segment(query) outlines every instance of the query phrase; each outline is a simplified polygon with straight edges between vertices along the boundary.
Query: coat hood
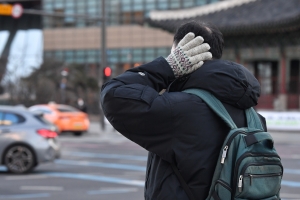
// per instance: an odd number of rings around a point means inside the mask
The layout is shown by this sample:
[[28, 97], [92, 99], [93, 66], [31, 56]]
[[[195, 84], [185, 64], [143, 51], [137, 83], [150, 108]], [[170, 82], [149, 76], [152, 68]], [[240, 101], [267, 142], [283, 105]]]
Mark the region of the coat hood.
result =
[[169, 91], [181, 91], [190, 88], [198, 88], [206, 90], [210, 92], [221, 101], [225, 103], [229, 104], [241, 109], [246, 109], [256, 105], [260, 94], [260, 85], [257, 79], [252, 75], [250, 71], [243, 66], [239, 64], [230, 61], [222, 60], [209, 60], [211, 61], [206, 61], [204, 65], [197, 70], [191, 74], [184, 77], [178, 79], [170, 86]]

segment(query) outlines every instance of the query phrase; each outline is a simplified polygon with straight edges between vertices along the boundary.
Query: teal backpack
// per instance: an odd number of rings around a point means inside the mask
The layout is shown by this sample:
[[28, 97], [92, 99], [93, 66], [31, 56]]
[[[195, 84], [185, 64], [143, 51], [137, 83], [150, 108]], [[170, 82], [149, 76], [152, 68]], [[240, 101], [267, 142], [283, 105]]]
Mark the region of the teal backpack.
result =
[[[223, 144], [215, 170], [210, 189], [209, 194], [206, 200], [280, 200], [280, 195], [281, 183], [283, 172], [283, 168], [281, 160], [274, 147], [274, 143], [272, 137], [268, 132], [264, 132], [261, 122], [255, 110], [252, 108], [245, 110], [246, 114], [247, 122], [248, 127], [242, 128], [237, 128], [237, 127], [221, 102], [208, 92], [204, 90], [196, 89], [188, 89], [182, 92], [194, 94], [200, 97], [216, 114], [222, 118], [231, 129], [226, 138]], [[182, 183], [182, 176], [179, 179], [183, 187], [189, 190], [186, 183]], [[196, 197], [192, 197], [190, 191], [186, 191], [190, 199], [197, 199]], [[181, 176], [178, 171], [178, 169], [173, 168], [177, 176]]]

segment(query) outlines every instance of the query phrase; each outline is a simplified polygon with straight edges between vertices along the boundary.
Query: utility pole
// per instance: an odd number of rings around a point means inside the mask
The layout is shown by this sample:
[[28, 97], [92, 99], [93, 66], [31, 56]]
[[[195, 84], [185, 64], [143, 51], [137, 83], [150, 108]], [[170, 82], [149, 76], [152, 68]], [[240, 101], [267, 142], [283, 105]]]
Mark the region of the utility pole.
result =
[[105, 118], [100, 101], [100, 94], [101, 88], [103, 84], [103, 79], [102, 81], [103, 74], [103, 70], [106, 66], [106, 27], [105, 4], [105, 0], [102, 0], [101, 6], [102, 12], [102, 17], [101, 34], [101, 62], [99, 62], [99, 69], [98, 74], [99, 80], [98, 78], [99, 91], [99, 95], [98, 93], [99, 99], [98, 101], [99, 105], [100, 124], [102, 130], [105, 130], [105, 122], [104, 118]]

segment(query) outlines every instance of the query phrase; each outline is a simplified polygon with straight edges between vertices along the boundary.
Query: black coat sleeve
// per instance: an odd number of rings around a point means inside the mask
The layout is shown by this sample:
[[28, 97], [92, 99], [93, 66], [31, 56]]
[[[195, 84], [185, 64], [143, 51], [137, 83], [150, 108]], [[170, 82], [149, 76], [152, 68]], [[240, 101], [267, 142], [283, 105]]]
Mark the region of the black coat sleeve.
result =
[[169, 161], [172, 153], [172, 107], [168, 98], [168, 95], [159, 95], [159, 93], [162, 89], [167, 88], [168, 84], [175, 79], [173, 72], [164, 58], [161, 57], [149, 63], [136, 68], [131, 69], [109, 81], [102, 87], [101, 94], [101, 103], [104, 113], [108, 120], [116, 130], [129, 139], [150, 151]]

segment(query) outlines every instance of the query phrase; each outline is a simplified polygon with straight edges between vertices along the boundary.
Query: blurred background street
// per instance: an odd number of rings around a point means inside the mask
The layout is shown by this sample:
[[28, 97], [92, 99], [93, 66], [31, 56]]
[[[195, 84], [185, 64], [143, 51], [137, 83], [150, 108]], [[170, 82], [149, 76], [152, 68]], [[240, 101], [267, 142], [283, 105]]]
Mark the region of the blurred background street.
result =
[[261, 85], [261, 95], [255, 109], [266, 118], [267, 125], [275, 141], [275, 146], [281, 157], [285, 168], [281, 191], [283, 200], [289, 199], [300, 200], [300, 27], [300, 0], [294, 0], [63, 0], [0, 0], [0, 155], [2, 164], [0, 168], [0, 200], [21, 199], [80, 200], [138, 200], [143, 199], [147, 151], [122, 136], [106, 122], [99, 104], [100, 89], [104, 83], [131, 68], [147, 63], [160, 56], [165, 57], [169, 55], [173, 40], [173, 34], [179, 25], [192, 20], [214, 24], [223, 32], [225, 44], [222, 58], [242, 64], [257, 78]]
[[[62, 145], [62, 157], [52, 163], [44, 164], [38, 167], [31, 173], [27, 175], [15, 175], [7, 174], [3, 168], [0, 173], [0, 199], [23, 199], [80, 200], [84, 199], [89, 200], [109, 200], [113, 199], [128, 200], [138, 200], [143, 199], [143, 192], [147, 154], [145, 150], [125, 138], [117, 132], [108, 124], [106, 131], [99, 131], [99, 122], [93, 120], [89, 132], [81, 137], [75, 137], [70, 133], [66, 133], [58, 137]], [[300, 137], [299, 133], [271, 131], [271, 133], [274, 138], [276, 147], [282, 159], [285, 170], [282, 183], [282, 199], [300, 199], [300, 162], [299, 147]]]

